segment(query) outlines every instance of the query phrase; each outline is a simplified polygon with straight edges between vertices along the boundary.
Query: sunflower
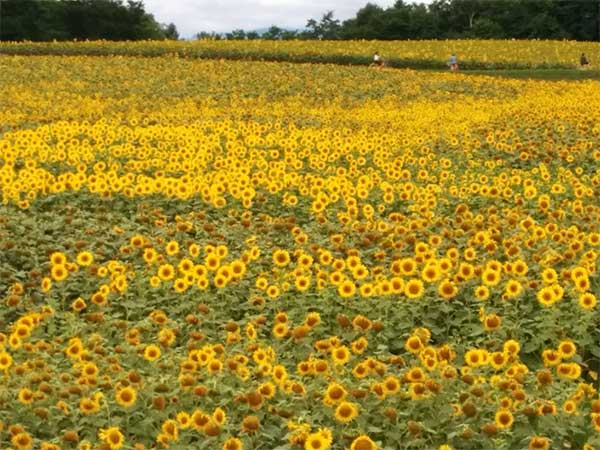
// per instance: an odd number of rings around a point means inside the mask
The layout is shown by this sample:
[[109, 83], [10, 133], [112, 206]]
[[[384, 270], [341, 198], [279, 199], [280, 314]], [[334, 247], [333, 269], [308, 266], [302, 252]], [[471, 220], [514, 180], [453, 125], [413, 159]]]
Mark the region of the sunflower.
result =
[[308, 313], [305, 320], [305, 324], [309, 327], [312, 328], [320, 324], [321, 322], [321, 318], [319, 313], [317, 312], [311, 312], [309, 313]]
[[561, 358], [560, 353], [554, 350], [551, 349], [547, 349], [542, 352], [542, 356], [543, 362], [545, 366], [555, 366], [559, 364], [561, 360]]
[[338, 422], [347, 423], [352, 421], [358, 414], [358, 407], [355, 403], [344, 401], [342, 401], [335, 410], [335, 418]]
[[122, 406], [127, 408], [133, 406], [135, 403], [137, 398], [137, 394], [136, 390], [129, 386], [117, 390], [115, 397], [118, 404]]
[[481, 355], [478, 349], [470, 349], [465, 353], [464, 358], [464, 359], [466, 363], [469, 367], [476, 367], [482, 365], [482, 360]]
[[178, 270], [181, 274], [188, 274], [192, 272], [195, 267], [195, 265], [193, 261], [187, 258], [182, 258], [179, 262], [177, 266]]
[[508, 358], [507, 359], [507, 354], [503, 352], [493, 352], [490, 357], [490, 363], [493, 368], [497, 370], [502, 368], [503, 367], [504, 367], [507, 362]]
[[289, 329], [286, 323], [276, 323], [272, 330], [273, 336], [279, 339], [284, 338], [287, 336]]
[[218, 359], [213, 359], [208, 363], [207, 368], [208, 372], [212, 374], [217, 374], [221, 372], [223, 368], [223, 363]]
[[244, 418], [242, 422], [242, 430], [250, 434], [254, 433], [258, 431], [260, 427], [260, 421], [258, 417], [251, 415], [244, 417]]
[[539, 303], [544, 306], [548, 307], [554, 304], [557, 300], [556, 294], [552, 286], [548, 286], [542, 288], [538, 291], [536, 296]]
[[273, 254], [272, 258], [275, 265], [279, 267], [284, 267], [288, 265], [290, 261], [290, 256], [287, 250], [280, 249], [276, 249], [273, 253]]
[[384, 379], [382, 383], [386, 394], [396, 394], [400, 389], [400, 382], [397, 377], [393, 376], [395, 375], [390, 375]]
[[521, 347], [518, 341], [514, 340], [515, 339], [512, 339], [505, 341], [503, 345], [503, 351], [506, 352], [511, 355], [517, 355], [520, 351]]
[[280, 290], [278, 286], [276, 285], [270, 285], [266, 290], [267, 296], [270, 298], [277, 298], [280, 294]]
[[399, 270], [396, 269], [394, 272], [395, 273], [407, 276], [415, 275], [417, 268], [417, 262], [413, 259], [408, 257], [402, 259], [398, 261], [399, 265]]
[[61, 450], [60, 446], [58, 446], [58, 445], [46, 442], [42, 442], [40, 446], [40, 450]]
[[299, 276], [295, 278], [294, 284], [297, 290], [301, 292], [303, 292], [309, 289], [310, 288], [311, 280], [310, 276], [303, 275], [299, 275]]
[[317, 433], [312, 433], [308, 435], [305, 441], [304, 446], [304, 450], [325, 450], [329, 448], [329, 445], [326, 439], [320, 432], [315, 432]]
[[225, 412], [222, 408], [218, 407], [213, 411], [212, 418], [214, 421], [218, 426], [222, 426], [226, 423], [227, 419], [227, 416]]
[[47, 292], [51, 289], [52, 285], [52, 281], [50, 277], [44, 277], [42, 280], [41, 284], [41, 288], [43, 292]]
[[205, 258], [204, 263], [204, 265], [208, 271], [215, 271], [218, 269], [221, 260], [217, 254], [213, 253], [209, 253]]
[[328, 373], [329, 371], [329, 365], [327, 361], [323, 359], [316, 359], [313, 361], [313, 365], [314, 373], [318, 375], [323, 375]]
[[159, 347], [153, 344], [146, 346], [144, 350], [144, 358], [148, 361], [154, 361], [158, 359], [161, 355], [161, 351]]
[[34, 399], [34, 392], [32, 391], [28, 388], [21, 388], [18, 394], [18, 398], [19, 402], [25, 405], [28, 405], [32, 403]]
[[545, 437], [535, 436], [530, 439], [528, 446], [528, 450], [549, 450], [550, 446], [550, 440]]
[[232, 436], [225, 441], [223, 445], [222, 450], [243, 450], [243, 444], [241, 440]]
[[574, 380], [580, 377], [581, 373], [581, 366], [576, 363], [560, 363], [556, 369], [559, 377], [566, 379]]
[[437, 264], [438, 263], [428, 263], [421, 272], [421, 277], [425, 282], [431, 283], [438, 280], [442, 274]]
[[596, 432], [600, 432], [600, 413], [592, 413], [591, 416], [592, 420], [592, 424]]
[[590, 310], [594, 309], [597, 303], [597, 300], [595, 295], [591, 293], [587, 292], [588, 293], [584, 293], [579, 296], [578, 303], [581, 308], [585, 310]]
[[356, 292], [356, 288], [355, 283], [351, 281], [346, 279], [341, 282], [338, 286], [338, 293], [341, 297], [346, 298], [352, 297], [355, 293]]
[[448, 279], [444, 279], [440, 283], [438, 287], [438, 293], [443, 299], [448, 300], [452, 299], [458, 293], [458, 289], [456, 285], [452, 280]]
[[166, 246], [165, 250], [168, 256], [173, 256], [179, 253], [180, 248], [178, 242], [174, 241], [170, 241]]
[[405, 289], [404, 292], [407, 297], [411, 299], [417, 299], [423, 296], [424, 290], [424, 286], [422, 280], [413, 278], [408, 281], [405, 285]]
[[276, 392], [276, 387], [273, 383], [269, 382], [265, 382], [258, 387], [258, 391], [261, 395], [261, 396], [265, 398], [270, 399], [274, 397]]
[[85, 397], [83, 397], [82, 399], [81, 397], [79, 404], [79, 408], [82, 413], [86, 415], [89, 415], [99, 411], [100, 410], [100, 406], [99, 401]]
[[517, 296], [521, 293], [523, 288], [521, 284], [518, 280], [509, 280], [506, 285], [505, 288], [505, 294], [507, 298], [513, 298]]
[[68, 276], [69, 272], [66, 266], [62, 264], [58, 264], [51, 267], [51, 276], [53, 280], [57, 281], [61, 281], [65, 280]]
[[92, 253], [88, 251], [83, 251], [78, 254], [76, 258], [77, 263], [81, 266], [86, 267], [92, 264], [94, 260], [94, 257]]
[[351, 347], [353, 352], [356, 354], [362, 354], [368, 346], [368, 340], [363, 336], [361, 336], [361, 337], [351, 343]]
[[95, 363], [89, 362], [83, 366], [82, 371], [82, 375], [93, 378], [97, 376], [99, 372], [99, 370]]
[[325, 395], [323, 399], [323, 403], [329, 406], [331, 406], [345, 399], [347, 392], [343, 386], [337, 383], [333, 382], [328, 385], [326, 390]]
[[111, 427], [107, 429], [101, 429], [99, 434], [100, 439], [104, 441], [109, 446], [111, 450], [117, 450], [123, 447], [124, 441], [124, 437], [119, 428], [117, 427]]
[[501, 273], [499, 271], [493, 270], [489, 268], [486, 268], [483, 272], [481, 276], [482, 282], [485, 286], [493, 286], [497, 285], [500, 281], [501, 277]]
[[11, 366], [13, 361], [12, 356], [8, 353], [4, 351], [3, 352], [0, 346], [0, 370], [5, 371], [7, 371]]
[[489, 288], [484, 285], [480, 285], [475, 288], [475, 296], [478, 300], [483, 301], [488, 299], [490, 294]]
[[50, 261], [52, 265], [62, 265], [66, 264], [67, 260], [67, 258], [65, 254], [61, 252], [53, 252], [50, 256]]
[[174, 280], [173, 284], [173, 288], [176, 293], [182, 293], [186, 291], [189, 287], [189, 285], [188, 281], [184, 278], [178, 278]]
[[351, 445], [350, 450], [378, 450], [378, 446], [366, 435], [361, 435], [352, 441]]
[[191, 426], [192, 422], [191, 415], [186, 412], [181, 412], [177, 413], [176, 418], [179, 427], [183, 430], [187, 429]]
[[157, 260], [158, 256], [158, 255], [157, 251], [152, 248], [146, 248], [143, 253], [143, 257], [144, 261], [148, 264], [151, 264]]
[[162, 264], [164, 265], [159, 266], [157, 274], [160, 279], [164, 281], [167, 281], [173, 279], [175, 275], [175, 271], [174, 267], [170, 264]]
[[203, 431], [211, 421], [211, 416], [207, 414], [200, 410], [196, 409], [191, 416], [191, 424], [194, 429], [199, 431]]
[[419, 400], [427, 397], [429, 392], [427, 388], [426, 384], [418, 382], [410, 384], [409, 389], [409, 393], [411, 400]]
[[568, 414], [575, 414], [577, 411], [577, 402], [571, 399], [564, 401], [562, 408], [563, 411]]
[[506, 409], [499, 409], [495, 415], [495, 423], [498, 428], [503, 429], [507, 429], [511, 427], [514, 421], [514, 418], [510, 410]]
[[71, 307], [75, 312], [79, 312], [86, 308], [86, 302], [80, 297], [79, 297], [73, 301], [71, 305]]
[[486, 316], [485, 316], [483, 320], [484, 327], [486, 331], [492, 331], [496, 330], [500, 327], [502, 322], [501, 317], [495, 314], [491, 314]]
[[405, 375], [406, 379], [410, 382], [420, 382], [425, 380], [425, 374], [423, 371], [421, 367], [412, 367]]
[[365, 283], [360, 286], [359, 291], [361, 297], [366, 298], [370, 297], [374, 294], [375, 290], [375, 289], [372, 283]]
[[11, 438], [11, 444], [19, 450], [29, 450], [32, 446], [33, 440], [29, 434], [23, 431], [16, 434]]
[[350, 357], [350, 353], [349, 349], [345, 346], [340, 346], [333, 349], [332, 348], [331, 355], [333, 360], [335, 364], [340, 365], [346, 364], [348, 361]]
[[178, 422], [175, 420], [169, 419], [162, 423], [161, 428], [161, 433], [167, 436], [169, 440], [177, 440], [179, 436]]
[[232, 261], [230, 265], [231, 272], [232, 278], [238, 279], [242, 278], [245, 274], [247, 270], [246, 264], [241, 260], [237, 259], [233, 261]]
[[558, 350], [559, 354], [562, 359], [569, 359], [574, 356], [577, 350], [577, 348], [573, 341], [569, 340], [564, 340], [560, 342], [558, 346]]
[[557, 282], [558, 281], [558, 277], [557, 273], [554, 269], [550, 268], [547, 268], [542, 271], [542, 281], [546, 284], [552, 284]]

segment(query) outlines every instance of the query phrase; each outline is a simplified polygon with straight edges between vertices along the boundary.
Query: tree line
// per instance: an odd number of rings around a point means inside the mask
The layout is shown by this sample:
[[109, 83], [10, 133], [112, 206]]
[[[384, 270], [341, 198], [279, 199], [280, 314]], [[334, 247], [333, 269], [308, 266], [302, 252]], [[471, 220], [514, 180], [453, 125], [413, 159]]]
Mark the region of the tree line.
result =
[[142, 1], [98, 0], [0, 0], [0, 40], [11, 41], [91, 40], [104, 39], [109, 40], [178, 39], [178, 33], [174, 24], [159, 24], [152, 15], [146, 12]]
[[[386, 8], [370, 3], [359, 9], [354, 17], [344, 21], [335, 18], [333, 11], [328, 11], [318, 19], [309, 19], [303, 30], [287, 30], [275, 25], [262, 33], [239, 29], [226, 33], [199, 32], [196, 37], [200, 39], [327, 39], [331, 40], [370, 39], [384, 40], [481, 38], [488, 39], [547, 39], [600, 40], [600, 0], [434, 0], [428, 4], [398, 0], [393, 6]], [[83, 40], [105, 39], [110, 40], [177, 39], [179, 35], [174, 24], [159, 24], [150, 13], [146, 13], [142, 0], [0, 0], [0, 40], [20, 41]]]
[[368, 2], [354, 17], [342, 22], [334, 17], [334, 11], [328, 11], [318, 20], [313, 18], [308, 21], [304, 30], [286, 30], [276, 26], [261, 34], [236, 30], [226, 34], [198, 33], [197, 38], [246, 39], [326, 39], [330, 40], [371, 39], [382, 40], [479, 38], [484, 39], [566, 39], [586, 41], [600, 41], [600, 0], [435, 0], [428, 4], [398, 0], [392, 7], [384, 8]]

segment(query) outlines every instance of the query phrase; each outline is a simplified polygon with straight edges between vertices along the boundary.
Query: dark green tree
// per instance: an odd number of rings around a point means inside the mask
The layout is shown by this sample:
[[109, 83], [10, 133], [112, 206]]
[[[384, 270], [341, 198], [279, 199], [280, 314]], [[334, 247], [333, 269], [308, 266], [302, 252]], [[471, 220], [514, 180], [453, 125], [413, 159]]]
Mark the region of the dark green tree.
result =
[[282, 39], [284, 31], [283, 29], [277, 26], [273, 25], [267, 31], [263, 33], [261, 37], [264, 39], [269, 40], [278, 40]]
[[244, 40], [248, 37], [247, 36], [246, 32], [242, 29], [236, 29], [228, 33], [226, 33], [225, 38], [228, 40]]
[[352, 19], [346, 20], [343, 24], [341, 32], [341, 37], [348, 39], [385, 39], [385, 34], [383, 30], [385, 10], [379, 6], [368, 2], [365, 7], [361, 8], [357, 13], [356, 17]]
[[308, 19], [306, 26], [307, 30], [303, 33], [303, 37], [307, 38], [318, 39], [335, 40], [340, 38], [340, 33], [341, 25], [339, 20], [334, 18], [334, 11], [330, 10], [324, 13], [319, 23], [314, 19]]
[[129, 0], [125, 3], [121, 0], [0, 0], [0, 39], [17, 41], [26, 40], [36, 41], [86, 39], [128, 40], [172, 38], [178, 34], [175, 25], [171, 24], [165, 28], [161, 27], [150, 13], [146, 12], [142, 1]]
[[166, 25], [161, 26], [165, 39], [172, 40], [178, 40], [179, 38], [179, 34], [176, 27], [174, 23], [170, 23]]

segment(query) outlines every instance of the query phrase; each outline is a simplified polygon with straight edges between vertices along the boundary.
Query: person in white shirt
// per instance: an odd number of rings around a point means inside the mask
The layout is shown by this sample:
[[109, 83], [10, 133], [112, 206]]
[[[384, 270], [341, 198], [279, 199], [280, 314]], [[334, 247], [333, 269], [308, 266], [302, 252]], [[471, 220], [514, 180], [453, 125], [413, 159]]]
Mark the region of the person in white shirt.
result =
[[384, 66], [384, 62], [378, 52], [375, 52], [374, 56], [373, 57], [373, 61], [370, 66], [371, 67], [375, 66], [378, 67], [382, 67]]

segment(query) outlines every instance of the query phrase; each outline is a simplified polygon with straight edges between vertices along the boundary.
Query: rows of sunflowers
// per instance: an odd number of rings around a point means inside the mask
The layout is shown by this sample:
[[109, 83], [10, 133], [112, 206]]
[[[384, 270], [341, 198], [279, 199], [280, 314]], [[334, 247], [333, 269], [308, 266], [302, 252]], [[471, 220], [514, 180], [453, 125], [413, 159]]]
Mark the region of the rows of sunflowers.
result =
[[546, 82], [369, 68], [258, 62], [204, 61], [186, 58], [4, 56], [0, 58], [0, 363], [0, 449], [54, 449], [379, 450], [600, 449], [600, 322], [598, 260], [600, 253], [600, 100], [596, 82]]
[[0, 42], [0, 52], [6, 54], [41, 55], [47, 54], [60, 55], [113, 55], [162, 56], [175, 54], [186, 57], [239, 59], [298, 62], [352, 64], [369, 64], [375, 52], [379, 52], [388, 65], [398, 67], [446, 69], [445, 63], [451, 54], [456, 54], [462, 67], [468, 69], [480, 69], [573, 68], [579, 66], [579, 56], [584, 52], [592, 62], [600, 61], [600, 44], [596, 42], [537, 40], [469, 40], [370, 41], [364, 40], [352, 41], [252, 40], [218, 40], [205, 39], [190, 41], [154, 41], [122, 42], [102, 41], [34, 43], [28, 42]]

